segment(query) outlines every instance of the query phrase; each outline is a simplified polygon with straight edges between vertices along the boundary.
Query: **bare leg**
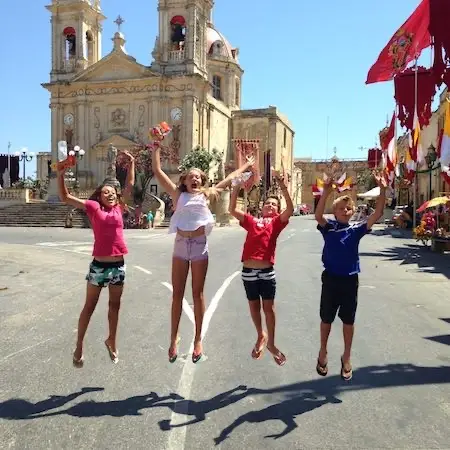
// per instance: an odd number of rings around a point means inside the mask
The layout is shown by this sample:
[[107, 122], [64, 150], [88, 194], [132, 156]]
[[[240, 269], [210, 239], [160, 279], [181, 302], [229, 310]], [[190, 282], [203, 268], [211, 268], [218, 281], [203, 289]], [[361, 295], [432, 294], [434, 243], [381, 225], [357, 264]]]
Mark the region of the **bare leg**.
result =
[[250, 313], [257, 332], [257, 341], [254, 348], [252, 352], [252, 356], [255, 360], [260, 358], [266, 342], [267, 340], [267, 336], [263, 329], [262, 325], [261, 308], [261, 300], [252, 300], [247, 303], [249, 303]]
[[109, 308], [108, 313], [109, 331], [109, 335], [106, 341], [107, 344], [113, 353], [117, 353], [116, 339], [121, 298], [123, 291], [123, 286], [113, 285], [109, 285]]
[[78, 360], [82, 357], [83, 353], [83, 343], [86, 332], [92, 315], [96, 307], [102, 288], [91, 284], [87, 282], [86, 297], [85, 304], [79, 318], [78, 325], [78, 332], [76, 348], [74, 354], [74, 358]]
[[283, 365], [286, 361], [285, 357], [275, 345], [275, 330], [276, 320], [273, 300], [268, 300], [262, 299], [263, 310], [265, 315], [266, 323], [268, 334], [268, 339], [267, 348], [274, 358], [278, 365]]
[[176, 354], [176, 350], [178, 334], [178, 330], [182, 311], [182, 305], [189, 268], [189, 261], [174, 257], [172, 260], [172, 283], [173, 289], [171, 315], [171, 333], [169, 353], [169, 359]]
[[350, 368], [351, 366], [350, 362], [351, 354], [351, 350], [354, 333], [354, 325], [343, 324], [344, 351], [342, 358], [344, 363], [344, 366], [346, 370]]
[[194, 304], [195, 326], [194, 348], [193, 355], [201, 355], [203, 351], [202, 342], [202, 327], [205, 310], [204, 289], [205, 282], [208, 266], [208, 259], [204, 259], [199, 261], [192, 261], [191, 264], [192, 286], [192, 292]]
[[332, 324], [326, 323], [322, 321], [320, 325], [320, 344], [319, 359], [319, 363], [324, 367], [327, 363], [327, 345]]

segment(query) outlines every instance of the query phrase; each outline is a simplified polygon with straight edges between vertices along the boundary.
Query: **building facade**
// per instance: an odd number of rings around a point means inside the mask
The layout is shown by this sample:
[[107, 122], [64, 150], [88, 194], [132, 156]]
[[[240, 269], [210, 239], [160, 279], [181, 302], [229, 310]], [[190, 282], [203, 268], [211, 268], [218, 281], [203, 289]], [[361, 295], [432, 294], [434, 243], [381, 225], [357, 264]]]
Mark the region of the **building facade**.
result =
[[[152, 54], [151, 66], [142, 65], [126, 51], [124, 34], [119, 30], [123, 22], [120, 17], [115, 21], [119, 28], [113, 38], [113, 49], [102, 58], [102, 24], [106, 18], [102, 13], [100, 0], [54, 0], [47, 8], [51, 15], [52, 39], [52, 68], [49, 82], [42, 85], [50, 92], [51, 124], [51, 154], [39, 154], [38, 159], [38, 178], [45, 179], [48, 174], [48, 160], [57, 160], [57, 143], [64, 140], [72, 147], [77, 145], [85, 150], [85, 156], [78, 164], [78, 181], [81, 188], [93, 188], [104, 179], [108, 163], [107, 152], [110, 143], [120, 150], [148, 143], [148, 129], [162, 121], [170, 123], [174, 129], [166, 142], [180, 159], [196, 146], [223, 151], [224, 163], [230, 166], [235, 159], [232, 138], [244, 138], [251, 135], [262, 141], [265, 148], [271, 147], [275, 167], [283, 161], [292, 172], [293, 137], [294, 133], [287, 119], [274, 109], [241, 111], [241, 103], [243, 70], [239, 63], [239, 53], [212, 24], [213, 0], [158, 0], [159, 27]], [[178, 164], [165, 161], [164, 168], [174, 179], [178, 177]]]

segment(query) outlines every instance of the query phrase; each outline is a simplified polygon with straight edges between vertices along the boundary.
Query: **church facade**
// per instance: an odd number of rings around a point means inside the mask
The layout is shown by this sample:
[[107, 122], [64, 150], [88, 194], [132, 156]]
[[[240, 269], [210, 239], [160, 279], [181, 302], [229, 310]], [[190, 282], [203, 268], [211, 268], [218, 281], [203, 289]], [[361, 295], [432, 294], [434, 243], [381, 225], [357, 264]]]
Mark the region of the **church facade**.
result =
[[[272, 144], [273, 165], [279, 166], [281, 160], [288, 175], [292, 169], [294, 132], [288, 120], [275, 109], [241, 111], [242, 78], [243, 72], [238, 59], [239, 53], [214, 26], [211, 20], [213, 0], [158, 0], [159, 28], [152, 54], [153, 59], [150, 66], [141, 64], [126, 51], [125, 38], [120, 29], [123, 22], [120, 16], [116, 21], [119, 30], [114, 34], [112, 50], [102, 58], [102, 24], [106, 18], [102, 13], [100, 0], [54, 0], [47, 8], [51, 15], [52, 39], [52, 68], [49, 82], [42, 85], [50, 94], [51, 122], [51, 154], [40, 154], [38, 158], [38, 178], [45, 179], [48, 171], [47, 160], [57, 160], [57, 143], [64, 139], [70, 147], [78, 146], [86, 151], [78, 166], [77, 175], [81, 188], [91, 189], [104, 180], [108, 162], [107, 154], [110, 143], [120, 150], [148, 143], [148, 129], [162, 121], [167, 121], [174, 129], [167, 139], [167, 143], [180, 159], [196, 146], [223, 151], [225, 166], [231, 169], [236, 160], [234, 139], [261, 139], [260, 151], [264, 152]], [[166, 161], [165, 170], [178, 179], [178, 164]], [[269, 110], [278, 126], [274, 127], [264, 121]], [[277, 139], [274, 134], [282, 134], [284, 139]], [[261, 120], [254, 122], [261, 110]], [[259, 158], [260, 167], [266, 159]]]

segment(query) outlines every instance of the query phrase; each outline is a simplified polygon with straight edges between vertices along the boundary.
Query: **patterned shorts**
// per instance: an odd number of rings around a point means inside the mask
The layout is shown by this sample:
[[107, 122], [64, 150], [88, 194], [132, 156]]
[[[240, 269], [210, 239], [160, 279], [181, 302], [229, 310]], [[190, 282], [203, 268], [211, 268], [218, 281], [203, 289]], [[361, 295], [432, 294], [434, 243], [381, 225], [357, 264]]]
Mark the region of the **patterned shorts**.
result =
[[123, 260], [111, 262], [101, 262], [94, 259], [89, 266], [89, 271], [85, 278], [90, 284], [101, 287], [105, 287], [109, 285], [114, 285], [121, 286], [124, 284], [126, 271], [126, 266]]

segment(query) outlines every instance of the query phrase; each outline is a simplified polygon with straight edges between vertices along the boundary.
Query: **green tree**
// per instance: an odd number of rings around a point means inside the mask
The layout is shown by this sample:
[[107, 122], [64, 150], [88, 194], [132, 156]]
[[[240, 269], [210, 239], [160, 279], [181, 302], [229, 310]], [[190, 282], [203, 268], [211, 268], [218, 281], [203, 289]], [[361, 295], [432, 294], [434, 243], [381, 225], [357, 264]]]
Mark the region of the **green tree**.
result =
[[199, 146], [198, 146], [184, 156], [180, 163], [179, 169], [182, 173], [192, 168], [197, 168], [208, 174], [209, 171], [212, 165], [218, 165], [222, 160], [223, 154], [216, 149], [208, 150]]
[[359, 191], [363, 192], [368, 191], [376, 187], [377, 185], [375, 178], [373, 175], [373, 171], [372, 170], [367, 168], [361, 171], [357, 174], [357, 185], [358, 191]]

